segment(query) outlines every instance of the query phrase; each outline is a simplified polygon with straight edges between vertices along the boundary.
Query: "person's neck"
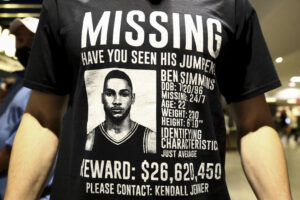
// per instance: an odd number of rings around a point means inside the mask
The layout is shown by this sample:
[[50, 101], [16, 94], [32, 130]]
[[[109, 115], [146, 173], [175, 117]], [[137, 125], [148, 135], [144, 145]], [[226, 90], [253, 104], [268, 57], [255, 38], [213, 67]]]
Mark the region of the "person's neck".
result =
[[117, 124], [112, 121], [111, 119], [107, 118], [106, 118], [104, 127], [108, 133], [120, 134], [126, 132], [124, 133], [129, 133], [133, 126], [134, 126], [134, 122], [131, 120], [129, 114], [123, 121]]

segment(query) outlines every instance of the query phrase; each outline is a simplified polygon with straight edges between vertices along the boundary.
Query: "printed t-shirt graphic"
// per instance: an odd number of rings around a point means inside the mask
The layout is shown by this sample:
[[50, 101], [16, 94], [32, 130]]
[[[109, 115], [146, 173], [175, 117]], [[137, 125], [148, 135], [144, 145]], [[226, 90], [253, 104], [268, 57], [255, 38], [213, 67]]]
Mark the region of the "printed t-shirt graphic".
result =
[[[254, 9], [247, 0], [208, 0], [174, 1], [166, 0], [154, 5], [149, 1], [130, 0], [126, 1], [108, 0], [75, 1], [71, 0], [58, 1], [44, 0], [40, 23], [24, 85], [36, 89], [57, 94], [70, 94], [70, 102], [60, 140], [60, 149], [52, 193], [53, 199], [189, 199], [230, 199], [225, 182], [224, 164], [225, 158], [225, 126], [219, 97], [222, 93], [228, 102], [238, 101], [254, 97], [280, 85], [263, 38]], [[150, 129], [149, 138], [151, 148], [155, 147], [155, 153], [144, 153], [144, 130], [132, 132], [137, 123]], [[122, 75], [111, 77], [105, 85], [105, 77], [112, 71], [117, 70], [127, 74], [130, 80]], [[109, 141], [106, 136], [114, 139]]]
[[[151, 153], [155, 153], [156, 149], [156, 145], [155, 141], [151, 143], [149, 140], [151, 140], [150, 136], [151, 130], [135, 122], [134, 123], [134, 127], [133, 127], [125, 138], [119, 141], [115, 141], [114, 138], [110, 137], [109, 135], [105, 129], [103, 123], [96, 128], [90, 133], [88, 134], [85, 149], [87, 151], [92, 151], [94, 146], [95, 142], [95, 137], [99, 136], [103, 139], [98, 139], [98, 141], [100, 141], [95, 143], [101, 144], [101, 141], [107, 140], [113, 144], [116, 145], [121, 145], [131, 138], [135, 141], [134, 142], [134, 143], [128, 146], [131, 147], [131, 145], [135, 145], [139, 147], [142, 146], [143, 148], [143, 152], [146, 153], [150, 152]], [[139, 135], [139, 138], [137, 139], [132, 138], [134, 134]], [[136, 142], [142, 142], [142, 145], [136, 144]], [[108, 148], [104, 148], [105, 150], [110, 149]], [[125, 150], [127, 149], [128, 151], [128, 147], [126, 147]], [[127, 142], [126, 145], [128, 145]], [[102, 137], [104, 136], [105, 138]]]
[[[214, 136], [203, 133], [205, 126], [200, 111], [195, 109], [198, 105], [205, 105], [208, 94], [216, 89], [215, 70], [215, 58], [219, 55], [221, 39], [212, 41], [209, 47], [210, 60], [204, 56], [200, 56], [170, 52], [162, 52], [113, 48], [114, 49], [92, 50], [87, 45], [96, 46], [98, 38], [102, 44], [102, 35], [107, 31], [111, 18], [115, 17], [115, 21], [121, 14], [126, 15], [129, 22], [135, 18], [142, 19], [145, 13], [139, 10], [134, 10], [127, 13], [119, 12], [104, 11], [95, 27], [92, 13], [86, 12], [83, 20], [81, 46], [85, 47], [81, 53], [82, 66], [87, 67], [85, 74], [85, 82], [89, 107], [101, 99], [103, 110], [101, 114], [105, 116], [103, 132], [106, 140], [102, 137], [93, 143], [94, 149], [102, 148], [97, 151], [87, 152], [82, 160], [81, 169], [81, 176], [85, 183], [85, 192], [90, 195], [105, 194], [103, 191], [95, 192], [98, 183], [92, 182], [96, 178], [103, 184], [107, 183], [111, 184], [111, 195], [138, 196], [172, 196], [176, 197], [194, 195], [201, 193], [208, 193], [210, 184], [214, 182], [222, 182], [222, 167], [220, 159], [209, 162], [210, 158], [203, 156], [203, 162], [189, 160], [197, 159], [200, 151], [211, 152], [211, 157], [218, 157], [218, 142]], [[156, 139], [152, 142], [160, 160], [144, 157], [142, 149], [142, 133], [130, 140], [135, 140], [135, 145], [123, 144], [129, 147], [106, 145], [107, 137], [116, 144], [128, 138], [134, 125], [131, 119], [132, 113], [131, 108], [137, 108], [144, 113], [137, 120], [143, 119], [147, 115], [153, 112], [144, 110], [145, 104], [139, 108], [135, 103], [135, 95], [144, 90], [146, 84], [154, 85], [153, 89], [146, 91], [148, 95], [156, 96], [153, 102], [158, 102], [158, 106], [153, 106], [153, 110], [157, 110], [156, 115], [151, 120], [157, 125], [158, 137], [158, 144]], [[88, 169], [102, 169], [97, 163], [102, 161], [122, 161], [130, 164], [130, 180], [120, 176], [116, 177], [109, 173], [91, 178], [96, 172]], [[192, 26], [185, 26], [187, 32], [186, 49], [192, 48], [192, 39], [193, 33], [197, 52], [204, 52], [204, 44], [200, 36], [202, 17], [195, 15], [196, 23], [191, 15], [185, 15], [184, 20]], [[138, 25], [133, 23], [131, 27], [137, 30], [136, 40], [133, 35], [125, 34], [125, 41], [133, 47], [144, 41], [137, 29]], [[208, 17], [207, 22], [212, 35], [214, 30], [216, 35], [221, 33], [221, 22]], [[150, 15], [150, 22], [159, 18], [163, 19], [166, 13], [153, 11]], [[92, 144], [93, 132], [95, 139], [99, 133], [93, 131], [87, 135], [87, 142], [85, 149]], [[133, 83], [130, 77], [137, 77], [143, 78], [149, 76], [151, 71], [154, 75], [152, 80], [140, 80]], [[161, 42], [156, 38], [152, 45], [156, 47], [166, 39], [165, 35], [161, 34]], [[137, 188], [146, 184], [150, 189], [143, 188], [141, 194], [132, 188], [132, 184]], [[120, 183], [126, 184], [130, 189], [120, 192], [118, 188]], [[111, 170], [120, 173], [124, 173], [124, 168], [115, 167]], [[94, 62], [101, 63], [96, 58], [104, 58], [108, 59], [100, 66]], [[90, 97], [94, 92], [99, 94], [102, 89], [101, 98]], [[118, 68], [105, 65], [106, 61], [117, 64]], [[88, 113], [88, 127], [93, 127], [89, 121], [95, 118]], [[179, 162], [171, 158], [188, 159]], [[207, 168], [214, 173], [205, 175]], [[112, 30], [118, 29], [116, 20]], [[176, 21], [177, 14], [172, 14], [174, 21]], [[158, 172], [162, 170], [163, 174], [160, 177]], [[145, 95], [140, 101], [147, 100]], [[144, 72], [139, 77], [140, 69]], [[167, 174], [167, 169], [174, 173]], [[91, 107], [88, 111], [95, 112]], [[108, 178], [119, 179], [112, 181]], [[99, 85], [93, 88], [92, 84]], [[119, 36], [113, 36], [114, 40]], [[152, 66], [147, 68], [145, 64]], [[124, 66], [118, 64], [123, 62]], [[174, 35], [175, 40], [178, 35]], [[216, 26], [216, 30], [212, 29]], [[126, 72], [131, 73], [130, 76]], [[188, 179], [189, 183], [185, 183]]]

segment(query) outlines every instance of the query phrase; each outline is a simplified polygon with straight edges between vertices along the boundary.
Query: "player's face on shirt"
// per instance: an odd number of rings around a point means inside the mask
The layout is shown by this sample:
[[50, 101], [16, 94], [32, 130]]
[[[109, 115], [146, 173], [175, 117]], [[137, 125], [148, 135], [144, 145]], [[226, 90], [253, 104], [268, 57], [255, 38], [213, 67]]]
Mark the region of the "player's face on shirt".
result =
[[134, 95], [132, 92], [132, 88], [129, 86], [127, 81], [123, 79], [115, 78], [113, 78], [108, 80], [105, 87], [102, 95], [104, 107], [106, 114], [115, 119], [121, 118], [125, 118], [129, 113], [131, 105], [134, 103]]

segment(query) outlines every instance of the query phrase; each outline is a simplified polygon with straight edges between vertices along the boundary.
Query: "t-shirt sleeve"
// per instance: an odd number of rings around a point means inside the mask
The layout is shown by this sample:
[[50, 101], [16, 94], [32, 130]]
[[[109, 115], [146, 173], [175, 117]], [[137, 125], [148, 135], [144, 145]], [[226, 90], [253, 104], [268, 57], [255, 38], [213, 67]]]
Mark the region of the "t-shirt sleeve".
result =
[[56, 0], [44, 0], [39, 23], [38, 27], [33, 44], [28, 64], [26, 70], [24, 82], [24, 86], [28, 87], [32, 89], [37, 90], [44, 92], [57, 94], [62, 95], [68, 94], [70, 90], [70, 76], [68, 72], [68, 66], [66, 60], [66, 54], [60, 33], [60, 25]]
[[227, 64], [222, 70], [218, 78], [218, 82], [221, 92], [224, 96], [227, 102], [228, 103], [241, 101], [260, 95], [281, 85], [272, 60], [262, 33], [256, 12], [248, 0], [236, 0], [235, 28], [233, 49], [229, 56]]

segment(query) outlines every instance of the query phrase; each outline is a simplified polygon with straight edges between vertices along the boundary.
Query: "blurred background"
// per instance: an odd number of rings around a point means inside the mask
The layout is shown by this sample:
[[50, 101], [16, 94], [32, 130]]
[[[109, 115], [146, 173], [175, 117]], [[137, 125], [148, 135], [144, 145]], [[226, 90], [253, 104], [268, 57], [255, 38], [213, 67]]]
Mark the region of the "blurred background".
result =
[[[272, 56], [276, 68], [283, 86], [266, 94], [269, 106], [274, 119], [275, 126], [280, 135], [285, 150], [288, 166], [293, 198], [300, 199], [300, 133], [299, 129], [300, 121], [300, 40], [300, 27], [299, 23], [300, 15], [300, 0], [251, 0], [257, 11], [265, 38]], [[15, 37], [9, 34], [8, 28], [11, 21], [18, 17], [39, 17], [42, 0], [0, 0], [0, 81], [1, 85], [0, 92], [0, 104], [8, 88], [17, 79], [11, 72], [23, 69], [15, 57]], [[224, 109], [227, 128], [227, 149], [226, 166], [228, 186], [231, 196], [233, 200], [249, 200], [256, 199], [243, 173], [240, 163], [240, 159], [237, 151], [236, 138], [236, 128], [226, 107]]]

